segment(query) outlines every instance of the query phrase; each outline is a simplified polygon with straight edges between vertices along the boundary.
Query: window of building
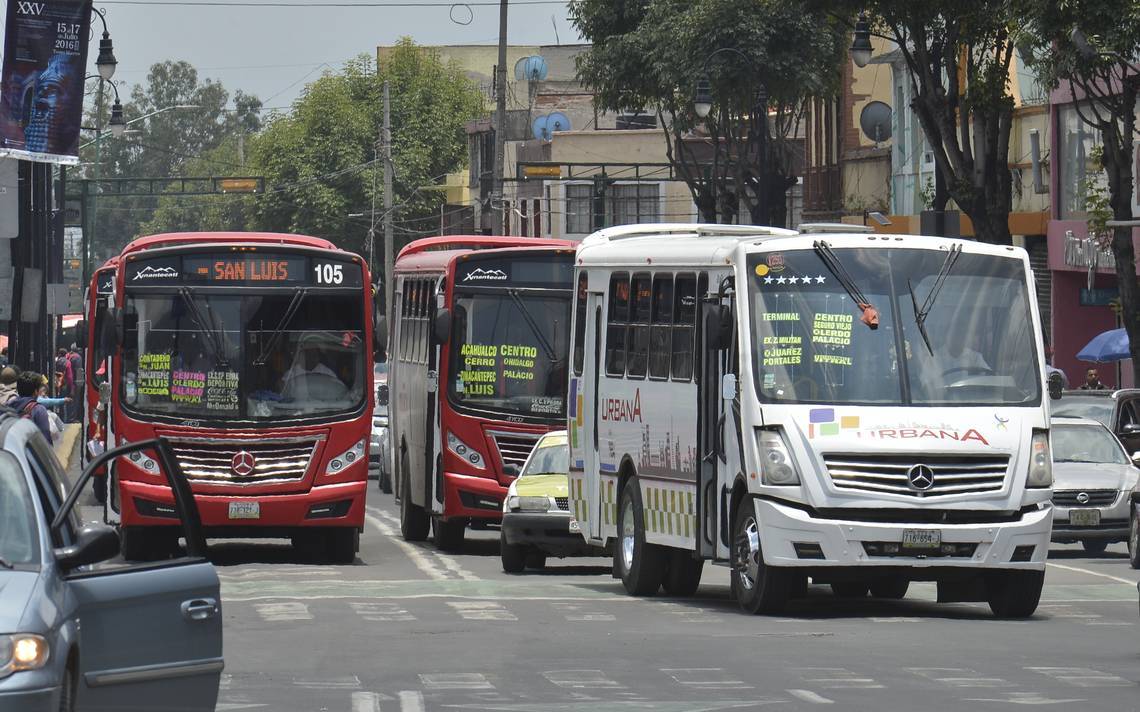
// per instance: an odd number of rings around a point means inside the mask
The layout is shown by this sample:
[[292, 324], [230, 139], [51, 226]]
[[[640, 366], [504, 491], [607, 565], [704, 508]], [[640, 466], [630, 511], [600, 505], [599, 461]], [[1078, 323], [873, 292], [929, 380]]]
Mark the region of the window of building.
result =
[[694, 356], [694, 341], [697, 306], [697, 288], [696, 279], [693, 274], [681, 274], [676, 277], [673, 298], [672, 355], [672, 376], [674, 380], [687, 381], [692, 380]]
[[1086, 217], [1086, 182], [1091, 179], [1103, 181], [1103, 171], [1096, 165], [1092, 157], [1095, 148], [1101, 144], [1100, 133], [1082, 121], [1074, 106], [1068, 105], [1059, 108], [1058, 112], [1061, 196], [1060, 219], [1080, 219]]
[[588, 234], [597, 229], [619, 225], [660, 222], [661, 218], [661, 207], [660, 203], [661, 183], [605, 183], [600, 186], [604, 214], [599, 216], [603, 224], [599, 225], [595, 216], [594, 183], [584, 184], [569, 184], [565, 186], [566, 234]]
[[626, 367], [626, 334], [629, 321], [630, 297], [630, 288], [629, 275], [625, 273], [615, 273], [611, 278], [609, 288], [609, 303], [607, 323], [606, 350], [606, 375], [621, 377], [625, 375]]
[[592, 232], [592, 215], [593, 209], [591, 184], [567, 184], [565, 188], [565, 204], [566, 234], [588, 234]]
[[631, 281], [632, 305], [630, 323], [627, 329], [628, 337], [627, 376], [635, 378], [642, 378], [646, 376], [648, 362], [652, 296], [651, 279], [650, 274], [636, 274]]

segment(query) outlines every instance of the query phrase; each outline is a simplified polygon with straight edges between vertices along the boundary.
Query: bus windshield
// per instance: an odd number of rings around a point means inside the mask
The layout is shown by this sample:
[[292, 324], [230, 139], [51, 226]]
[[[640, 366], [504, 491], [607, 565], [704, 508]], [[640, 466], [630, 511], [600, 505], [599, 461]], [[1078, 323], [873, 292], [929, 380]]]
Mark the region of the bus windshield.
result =
[[[816, 249], [752, 255], [749, 261], [753, 357], [757, 391], [763, 401], [791, 403], [937, 406], [942, 405], [1039, 405], [1041, 387], [1025, 268], [1019, 259], [924, 249], [870, 248], [833, 250], [833, 261]], [[842, 275], [879, 314], [879, 327], [873, 330], [861, 321], [861, 312], [839, 280]]]
[[359, 295], [292, 289], [269, 293], [240, 295], [187, 287], [171, 292], [128, 293], [126, 303], [126, 336], [123, 352], [123, 397], [127, 409], [140, 413], [192, 419], [272, 421], [286, 419], [323, 418], [360, 410], [367, 396], [366, 351], [362, 300]]

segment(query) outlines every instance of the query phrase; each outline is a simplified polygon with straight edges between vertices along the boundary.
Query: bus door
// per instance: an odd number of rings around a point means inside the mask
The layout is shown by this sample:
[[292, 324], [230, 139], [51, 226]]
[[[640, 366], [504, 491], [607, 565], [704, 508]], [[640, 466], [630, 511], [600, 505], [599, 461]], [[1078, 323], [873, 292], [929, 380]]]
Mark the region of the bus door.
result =
[[445, 397], [446, 376], [441, 377], [440, 370], [442, 350], [448, 348], [448, 343], [445, 339], [442, 344], [434, 335], [436, 316], [446, 305], [446, 280], [440, 279], [432, 284], [431, 310], [429, 316], [429, 341], [427, 371], [427, 386], [430, 396], [427, 400], [426, 412], [424, 465], [426, 494], [425, 508], [435, 514], [443, 514], [445, 494], [443, 483], [442, 446], [440, 423], [441, 399]]
[[[107, 332], [116, 330], [110, 321], [116, 313], [117, 301], [113, 291], [107, 295], [106, 308], [102, 319], [98, 321], [101, 327], [95, 338], [100, 339], [100, 346], [105, 356], [105, 380], [100, 384], [98, 397], [103, 402], [105, 427], [104, 444], [107, 450], [113, 449], [117, 443], [117, 425], [116, 418], [117, 408], [113, 407], [116, 401], [117, 385], [115, 364], [120, 348], [125, 348], [124, 344], [110, 342]], [[106, 481], [107, 493], [104, 503], [104, 523], [117, 526], [121, 521], [117, 472], [117, 459], [106, 463], [107, 475]]]
[[[696, 548], [701, 556], [726, 561], [729, 555], [730, 517], [729, 504], [731, 477], [738, 467], [739, 453], [736, 431], [739, 420], [738, 388], [733, 388], [736, 369], [732, 365], [736, 350], [735, 313], [732, 292], [714, 284], [713, 292], [709, 295], [707, 277], [701, 274], [697, 292], [701, 297], [701, 317], [698, 321], [699, 366], [698, 377], [698, 435], [699, 455], [697, 505], [700, 523]], [[731, 342], [731, 348], [722, 348], [726, 342]]]
[[601, 361], [601, 348], [604, 331], [603, 312], [604, 293], [590, 291], [587, 297], [587, 324], [584, 347], [584, 359], [581, 383], [583, 399], [581, 411], [583, 415], [582, 431], [585, 442], [583, 450], [588, 526], [586, 534], [589, 539], [600, 540], [604, 535], [602, 524], [599, 443], [599, 380], [603, 365]]

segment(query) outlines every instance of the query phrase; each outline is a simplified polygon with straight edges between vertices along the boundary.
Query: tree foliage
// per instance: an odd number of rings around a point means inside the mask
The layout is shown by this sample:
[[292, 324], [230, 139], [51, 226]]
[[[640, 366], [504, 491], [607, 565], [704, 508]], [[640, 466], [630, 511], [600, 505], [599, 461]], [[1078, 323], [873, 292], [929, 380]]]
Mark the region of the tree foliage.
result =
[[[749, 221], [764, 224], [782, 224], [785, 191], [794, 182], [800, 152], [790, 139], [795, 136], [806, 98], [828, 94], [837, 88], [838, 70], [846, 49], [843, 26], [827, 13], [796, 0], [580, 0], [570, 7], [572, 23], [592, 46], [578, 57], [578, 78], [595, 92], [598, 107], [612, 112], [652, 106], [661, 119], [671, 161], [688, 186], [705, 221], [737, 222], [742, 205]], [[695, 116], [692, 102], [697, 81], [706, 73], [711, 81], [714, 109], [704, 121]]]

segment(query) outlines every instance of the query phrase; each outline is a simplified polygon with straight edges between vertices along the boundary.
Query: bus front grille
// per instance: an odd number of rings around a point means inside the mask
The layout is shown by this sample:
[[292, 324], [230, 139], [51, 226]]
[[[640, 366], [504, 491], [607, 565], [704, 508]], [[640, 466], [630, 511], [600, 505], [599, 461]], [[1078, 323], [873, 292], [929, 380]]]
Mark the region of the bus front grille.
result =
[[526, 460], [529, 456], [540, 436], [539, 434], [490, 432], [503, 465], [513, 464], [521, 469]]
[[200, 483], [246, 485], [300, 481], [304, 478], [313, 456], [317, 439], [269, 440], [260, 439], [255, 442], [242, 442], [238, 440], [174, 440], [171, 444], [183, 473], [189, 481]]
[[824, 459], [833, 484], [837, 490], [901, 495], [918, 498], [933, 496], [990, 493], [999, 492], [1004, 486], [1008, 463], [1008, 456], [990, 457], [935, 456], [911, 454], [905, 455], [870, 455], [826, 454]]

